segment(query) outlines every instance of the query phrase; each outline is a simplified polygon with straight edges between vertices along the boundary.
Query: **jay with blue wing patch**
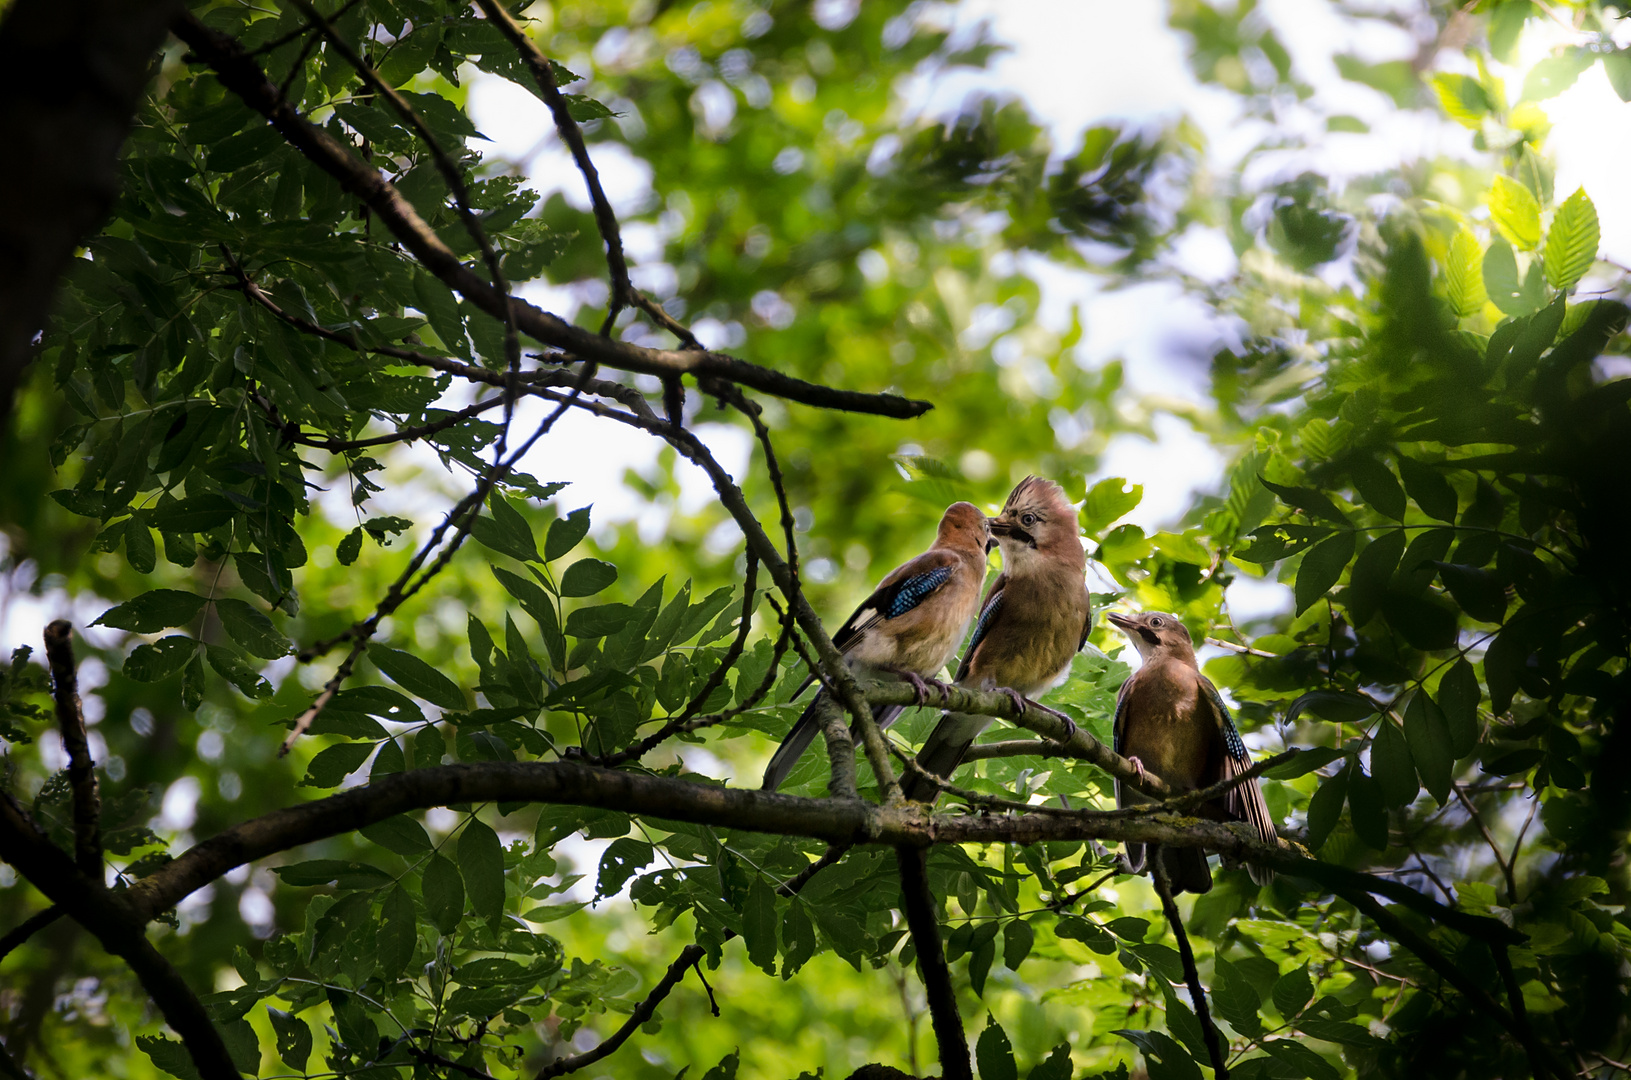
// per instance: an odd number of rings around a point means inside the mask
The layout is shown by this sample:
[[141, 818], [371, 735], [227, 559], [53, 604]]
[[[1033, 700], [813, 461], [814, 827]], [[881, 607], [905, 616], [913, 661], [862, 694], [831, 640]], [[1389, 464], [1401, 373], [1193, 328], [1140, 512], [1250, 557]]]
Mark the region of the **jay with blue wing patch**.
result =
[[[1085, 580], [1086, 554], [1079, 537], [1076, 512], [1057, 483], [1028, 476], [1013, 491], [989, 528], [1002, 552], [1004, 570], [988, 590], [973, 637], [955, 676], [957, 686], [980, 691], [1002, 690], [1014, 698], [1017, 707], [1067, 678], [1074, 658], [1084, 645], [1091, 626], [1090, 598]], [[946, 779], [960, 763], [975, 739], [993, 721], [989, 716], [946, 712], [916, 757], [923, 770]], [[906, 798], [932, 803], [939, 790], [926, 779], [909, 775], [902, 783]]]
[[[944, 512], [934, 544], [925, 552], [890, 572], [833, 636], [833, 641], [852, 670], [870, 675], [892, 673], [912, 683], [922, 703], [928, 693], [924, 679], [937, 675], [953, 655], [976, 611], [987, 564], [989, 533], [986, 517], [972, 504], [958, 501]], [[821, 688], [778, 748], [764, 772], [763, 789], [774, 790], [784, 782], [819, 730], [818, 712], [827, 692]], [[873, 715], [881, 729], [890, 725], [903, 710], [902, 706], [873, 706]], [[800, 694], [814, 679], [813, 674], [799, 690]]]
[[[1131, 640], [1142, 658], [1142, 666], [1120, 687], [1114, 724], [1114, 749], [1143, 774], [1156, 775], [1175, 791], [1199, 790], [1239, 775], [1251, 766], [1248, 752], [1216, 687], [1200, 673], [1189, 631], [1175, 615], [1155, 611], [1129, 615], [1112, 612], [1107, 619]], [[1126, 846], [1127, 869], [1135, 874], [1144, 871], [1149, 858], [1161, 859], [1174, 892], [1207, 893], [1213, 884], [1205, 852], [1195, 847], [1167, 849], [1130, 842]], [[1198, 809], [1199, 815], [1216, 820], [1246, 821], [1269, 844], [1277, 843], [1276, 828], [1256, 779], [1249, 780]], [[1118, 807], [1153, 800], [1118, 781], [1116, 785]], [[1248, 866], [1252, 879], [1261, 886], [1272, 880], [1272, 871]]]

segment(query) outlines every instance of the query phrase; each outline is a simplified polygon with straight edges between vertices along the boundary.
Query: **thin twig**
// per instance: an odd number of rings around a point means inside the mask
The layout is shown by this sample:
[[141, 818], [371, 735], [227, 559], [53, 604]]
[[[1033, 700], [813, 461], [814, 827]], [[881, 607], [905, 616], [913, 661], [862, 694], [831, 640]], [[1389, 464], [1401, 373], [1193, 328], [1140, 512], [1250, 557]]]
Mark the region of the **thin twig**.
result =
[[1551, 1074], [1550, 1063], [1541, 1056], [1538, 1042], [1531, 1027], [1523, 994], [1512, 967], [1508, 950], [1505, 944], [1492, 946], [1491, 950], [1505, 989], [1512, 1012], [1517, 1035], [1529, 1058], [1530, 1066], [1537, 1080], [1542, 1080]]
[[601, 331], [602, 336], [608, 336], [618, 314], [634, 297], [621, 240], [619, 225], [588, 152], [581, 131], [559, 89], [552, 65], [504, 8], [495, 0], [476, 0], [484, 15], [508, 40], [531, 71], [558, 130], [585, 182], [596, 222], [603, 241], [608, 268], [612, 280], [608, 313]]
[[1152, 860], [1152, 877], [1166, 917], [1174, 933], [1190, 997], [1198, 1019], [1217, 1080], [1228, 1080], [1227, 1046], [1211, 1016], [1190, 943], [1173, 896], [1163, 860], [1159, 856]]
[[67, 913], [58, 905], [54, 904], [37, 912], [0, 937], [0, 962], [13, 951], [41, 930], [50, 925]]
[[926, 875], [926, 852], [920, 848], [901, 846], [896, 848], [901, 884], [901, 905], [915, 949], [919, 974], [924, 984], [944, 1080], [972, 1080], [969, 1051], [939, 933], [939, 926]]
[[706, 953], [702, 946], [693, 944], [685, 947], [651, 991], [635, 1008], [627, 1020], [617, 1031], [594, 1047], [582, 1053], [563, 1058], [544, 1066], [536, 1075], [536, 1080], [544, 1080], [580, 1070], [611, 1055], [641, 1026], [651, 1019], [659, 1005]]
[[73, 627], [67, 620], [55, 620], [44, 629], [44, 642], [52, 679], [55, 708], [64, 748], [69, 758], [67, 773], [72, 791], [76, 865], [86, 877], [100, 884], [104, 883], [103, 860], [99, 827], [100, 807], [99, 786], [90, 752], [77, 679], [76, 665], [72, 642]]
[[[490, 316], [504, 318], [505, 297], [488, 281], [468, 267], [435, 233], [394, 185], [374, 167], [278, 97], [277, 89], [236, 39], [210, 27], [190, 13], [171, 22], [171, 30], [187, 44], [196, 58], [212, 68], [225, 86], [251, 108], [265, 116], [297, 151], [337, 180], [344, 189], [362, 199], [396, 239], [431, 273]], [[536, 340], [606, 366], [663, 377], [715, 377], [814, 406], [904, 418], [916, 417], [929, 409], [930, 403], [910, 400], [891, 394], [871, 394], [840, 390], [795, 379], [780, 372], [713, 351], [652, 349], [595, 334], [518, 299], [509, 298], [519, 330]]]
[[1495, 860], [1505, 879], [1510, 904], [1516, 902], [1517, 890], [1512, 865], [1504, 856], [1502, 851], [1471, 801], [1458, 784], [1453, 784], [1452, 788], [1457, 798], [1472, 820], [1492, 852]]

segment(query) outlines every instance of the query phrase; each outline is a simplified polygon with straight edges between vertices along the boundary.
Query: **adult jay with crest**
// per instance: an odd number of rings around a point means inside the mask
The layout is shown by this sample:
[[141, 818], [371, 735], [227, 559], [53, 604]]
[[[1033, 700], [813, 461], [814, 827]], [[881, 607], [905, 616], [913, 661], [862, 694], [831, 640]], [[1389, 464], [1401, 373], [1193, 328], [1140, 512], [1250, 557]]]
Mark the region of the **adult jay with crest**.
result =
[[[926, 699], [926, 679], [937, 675], [954, 654], [977, 610], [980, 587], [985, 577], [990, 533], [986, 517], [972, 503], [958, 502], [946, 508], [935, 541], [927, 551], [891, 571], [832, 637], [851, 670], [866, 674], [893, 673], [914, 684], [920, 702]], [[784, 739], [764, 771], [763, 790], [776, 790], [786, 779], [819, 730], [818, 711], [828, 692], [822, 687]], [[875, 705], [872, 713], [881, 730], [893, 722], [905, 707]], [[813, 673], [799, 689], [800, 694], [815, 678]]]
[[[1085, 644], [1091, 625], [1090, 598], [1085, 579], [1086, 557], [1079, 535], [1076, 512], [1057, 483], [1029, 475], [1013, 489], [999, 515], [990, 522], [990, 530], [1002, 552], [1003, 570], [988, 590], [969, 646], [955, 676], [956, 686], [981, 691], [1002, 690], [1014, 698], [1017, 707], [1067, 678], [1074, 658]], [[919, 767], [939, 777], [949, 777], [963, 759], [974, 740], [992, 721], [992, 717], [947, 711], [916, 757]], [[903, 794], [916, 801], [933, 802], [939, 792], [930, 781], [910, 775], [903, 779]]]
[[[1190, 633], [1177, 616], [1161, 612], [1126, 614], [1111, 612], [1107, 619], [1130, 639], [1142, 658], [1142, 666], [1120, 688], [1114, 722], [1114, 750], [1132, 763], [1141, 775], [1156, 775], [1175, 791], [1200, 790], [1244, 773], [1251, 765], [1247, 750], [1217, 689], [1199, 670]], [[1213, 885], [1205, 851], [1196, 847], [1168, 848], [1129, 842], [1124, 846], [1128, 871], [1140, 874], [1151, 859], [1160, 859], [1173, 892], [1207, 893]], [[1276, 827], [1255, 777], [1198, 808], [1197, 814], [1216, 820], [1248, 822], [1267, 843], [1277, 843]], [[1116, 784], [1117, 806], [1154, 801], [1118, 780]], [[1261, 885], [1272, 879], [1272, 871], [1248, 866], [1253, 881]]]

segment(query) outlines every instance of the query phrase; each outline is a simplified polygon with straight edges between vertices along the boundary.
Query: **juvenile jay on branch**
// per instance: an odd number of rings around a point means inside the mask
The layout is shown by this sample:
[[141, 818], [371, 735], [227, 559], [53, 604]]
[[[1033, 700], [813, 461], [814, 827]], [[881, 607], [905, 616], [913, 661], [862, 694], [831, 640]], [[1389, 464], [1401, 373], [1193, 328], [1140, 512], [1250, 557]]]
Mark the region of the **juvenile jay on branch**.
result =
[[[989, 531], [986, 517], [971, 503], [957, 502], [946, 508], [934, 544], [925, 552], [893, 570], [832, 637], [851, 670], [863, 673], [893, 673], [912, 683], [921, 702], [926, 699], [926, 679], [937, 675], [953, 655], [975, 613], [987, 564]], [[794, 725], [766, 767], [762, 788], [773, 791], [783, 783], [820, 728], [818, 711], [827, 693], [823, 687]], [[881, 729], [897, 718], [904, 707], [876, 705], [872, 714]], [[813, 673], [798, 692], [816, 678]]]
[[[1155, 611], [1129, 615], [1111, 612], [1107, 619], [1130, 639], [1142, 658], [1142, 666], [1120, 687], [1114, 723], [1114, 750], [1131, 761], [1141, 775], [1154, 774], [1176, 791], [1198, 790], [1239, 775], [1251, 767], [1247, 750], [1217, 689], [1199, 670], [1189, 631], [1175, 615]], [[1149, 858], [1161, 859], [1174, 892], [1206, 893], [1213, 885], [1205, 851], [1195, 847], [1169, 849], [1128, 842], [1125, 853], [1129, 872], [1142, 873]], [[1198, 808], [1198, 813], [1213, 820], [1247, 821], [1270, 845], [1278, 841], [1274, 822], [1255, 778]], [[1118, 807], [1152, 800], [1118, 780], [1116, 786]], [[1261, 885], [1272, 879], [1272, 871], [1248, 867], [1253, 881]]]
[[[970, 645], [954, 678], [957, 686], [982, 691], [1003, 690], [1019, 705], [1066, 679], [1074, 657], [1085, 643], [1091, 626], [1090, 598], [1085, 580], [1086, 561], [1075, 512], [1058, 483], [1029, 476], [1014, 489], [989, 529], [1002, 550], [1004, 570], [988, 590]], [[945, 712], [916, 758], [919, 766], [938, 777], [950, 777], [976, 738], [993, 720], [989, 716]], [[910, 799], [933, 803], [938, 791], [928, 781], [908, 775], [903, 781], [903, 793]]]

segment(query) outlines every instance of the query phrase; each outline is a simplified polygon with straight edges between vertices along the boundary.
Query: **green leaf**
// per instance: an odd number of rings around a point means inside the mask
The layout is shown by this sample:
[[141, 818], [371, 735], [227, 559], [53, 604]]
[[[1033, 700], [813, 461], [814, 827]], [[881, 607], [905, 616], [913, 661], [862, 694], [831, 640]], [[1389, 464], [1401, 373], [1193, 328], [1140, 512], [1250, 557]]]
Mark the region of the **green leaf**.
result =
[[604, 852], [600, 862], [597, 883], [597, 898], [615, 895], [621, 890], [630, 877], [651, 863], [654, 853], [651, 843], [629, 837], [623, 837], [613, 841]]
[[1342, 808], [1345, 801], [1353, 767], [1351, 763], [1333, 776], [1324, 780], [1310, 799], [1307, 812], [1308, 831], [1307, 840], [1310, 849], [1316, 851], [1321, 847], [1340, 817]]
[[138, 1035], [135, 1040], [137, 1046], [163, 1071], [182, 1080], [198, 1080], [199, 1075], [188, 1051], [183, 1043], [160, 1036]]
[[183, 679], [181, 699], [183, 707], [189, 711], [197, 710], [202, 701], [204, 682], [203, 656], [196, 651], [183, 669]]
[[382, 673], [411, 693], [444, 709], [462, 711], [468, 707], [464, 692], [447, 676], [417, 656], [372, 642], [367, 649], [369, 658]]
[[617, 581], [618, 570], [613, 564], [595, 559], [586, 558], [578, 560], [567, 567], [560, 580], [560, 595], [564, 597], [578, 597], [595, 595]]
[[337, 786], [349, 775], [360, 767], [374, 751], [374, 746], [366, 742], [346, 742], [329, 746], [318, 753], [309, 764], [306, 776], [300, 782], [300, 786], [331, 788]]
[[[1424, 512], [1437, 519], [1453, 523], [1456, 518], [1458, 503], [1455, 491], [1437, 468], [1400, 454], [1399, 461], [1400, 472], [1406, 490]], [[1415, 568], [1406, 566], [1407, 572]]]
[[1484, 119], [1492, 110], [1493, 106], [1484, 87], [1477, 79], [1464, 75], [1449, 73], [1441, 73], [1433, 76], [1431, 83], [1446, 114], [1463, 126], [1476, 130], [1480, 128]]
[[489, 501], [492, 517], [476, 517], [471, 524], [471, 535], [485, 546], [522, 561], [531, 562], [541, 561], [531, 529], [522, 514], [508, 499], [495, 492]]
[[813, 956], [817, 946], [815, 929], [803, 903], [795, 898], [789, 905], [782, 921], [781, 935], [783, 947], [783, 961], [782, 976], [784, 980], [792, 977]]
[[1614, 91], [1623, 102], [1631, 102], [1631, 48], [1614, 50], [1604, 55], [1602, 61], [1605, 72]]
[[1362, 627], [1369, 622], [1380, 606], [1406, 546], [1406, 536], [1403, 530], [1389, 531], [1372, 540], [1359, 554], [1350, 573], [1349, 586], [1345, 595], [1345, 604], [1355, 627]]
[[1341, 751], [1327, 746], [1298, 751], [1290, 760], [1265, 771], [1262, 775], [1272, 779], [1289, 780], [1305, 775], [1343, 756]]
[[[1451, 241], [1446, 266], [1446, 294], [1452, 308], [1459, 317], [1470, 317], [1481, 311], [1487, 299], [1483, 273], [1483, 255], [1480, 243], [1469, 229], [1462, 227]], [[1378, 507], [1397, 520], [1402, 520], [1402, 516]]]
[[1354, 554], [1355, 544], [1355, 532], [1341, 531], [1316, 545], [1304, 555], [1298, 570], [1294, 589], [1297, 613], [1300, 614], [1317, 601], [1326, 596], [1335, 585]]
[[1003, 954], [1005, 966], [1014, 972], [1018, 970], [1033, 948], [1035, 936], [1034, 930], [1029, 923], [1022, 919], [1013, 919], [1004, 925], [1003, 936]]
[[1079, 515], [1080, 526], [1088, 536], [1094, 537], [1140, 504], [1143, 489], [1141, 485], [1129, 485], [1124, 478], [1108, 478], [1100, 481], [1088, 490]]
[[1540, 242], [1540, 207], [1534, 195], [1525, 185], [1505, 175], [1496, 175], [1488, 200], [1492, 221], [1505, 239], [1516, 247], [1527, 250], [1534, 249]]
[[166, 678], [180, 671], [197, 652], [197, 642], [187, 636], [171, 635], [151, 644], [140, 645], [124, 660], [123, 673], [129, 678], [143, 682], [151, 682]]
[[1414, 799], [1419, 789], [1415, 764], [1405, 737], [1390, 720], [1383, 719], [1372, 742], [1370, 762], [1372, 775], [1376, 777], [1384, 803], [1393, 808], [1405, 806]]
[[[703, 1076], [702, 1080], [736, 1080], [739, 1067], [739, 1050], [734, 1050]], [[681, 1074], [686, 1070], [682, 1069]]]
[[90, 625], [102, 625], [138, 633], [154, 633], [165, 628], [183, 626], [195, 618], [205, 603], [205, 598], [192, 593], [169, 589], [155, 589], [142, 594], [103, 613]]
[[287, 1012], [268, 1006], [267, 1010], [277, 1042], [277, 1051], [282, 1061], [293, 1070], [304, 1073], [313, 1045], [311, 1030], [307, 1023]]
[[283, 882], [292, 887], [309, 887], [333, 883], [341, 890], [367, 890], [390, 884], [392, 877], [380, 869], [364, 863], [335, 859], [320, 859], [271, 868]]
[[1406, 508], [1405, 493], [1389, 468], [1382, 462], [1367, 454], [1357, 456], [1348, 462], [1349, 474], [1357, 492], [1367, 504], [1397, 521], [1403, 521]]
[[1309, 974], [1310, 966], [1309, 962], [1305, 962], [1301, 967], [1285, 973], [1277, 979], [1272, 989], [1272, 998], [1276, 1008], [1284, 1019], [1289, 1021], [1304, 1008], [1313, 997], [1314, 987]]
[[228, 633], [238, 645], [254, 656], [267, 660], [283, 657], [294, 651], [292, 642], [276, 629], [268, 616], [241, 600], [226, 598], [215, 601], [216, 612]]
[[1498, 623], [1503, 620], [1507, 609], [1505, 586], [1496, 574], [1483, 569], [1438, 561], [1434, 561], [1440, 578], [1454, 599], [1467, 614], [1482, 622]]
[[417, 944], [417, 925], [412, 901], [403, 888], [396, 886], [389, 890], [381, 905], [380, 923], [376, 935], [377, 961], [381, 976], [392, 980], [403, 971], [411, 961]]
[[1441, 807], [1446, 803], [1451, 793], [1454, 760], [1448, 724], [1442, 712], [1424, 691], [1418, 691], [1407, 706], [1404, 717], [1404, 734], [1424, 785]]
[[1079, 916], [1065, 916], [1060, 918], [1054, 929], [1057, 937], [1080, 940], [1090, 949], [1102, 955], [1112, 955], [1117, 949], [1115, 940], [1110, 933], [1100, 926]]
[[1215, 977], [1212, 989], [1212, 998], [1219, 1014], [1239, 1033], [1253, 1038], [1261, 1032], [1261, 1022], [1259, 1014], [1261, 999], [1249, 980], [1232, 964], [1218, 957], [1214, 962]]
[[634, 610], [628, 604], [612, 603], [598, 606], [577, 609], [569, 613], [565, 625], [565, 634], [582, 639], [592, 639], [606, 636], [621, 630], [634, 615]]
[[1601, 236], [1597, 211], [1582, 187], [1578, 189], [1558, 208], [1547, 236], [1543, 259], [1547, 280], [1553, 287], [1561, 290], [1570, 288], [1582, 278], [1595, 260]]
[[1386, 851], [1388, 846], [1388, 821], [1379, 784], [1373, 777], [1360, 771], [1349, 779], [1348, 798], [1353, 828], [1360, 840], [1376, 851]]
[[458, 845], [458, 860], [471, 908], [478, 917], [494, 921], [502, 916], [504, 903], [504, 856], [502, 844], [493, 829], [473, 817], [467, 823]]
[[1598, 55], [1584, 48], [1569, 47], [1554, 55], [1542, 59], [1531, 68], [1525, 77], [1520, 102], [1532, 102], [1548, 99], [1562, 93], [1574, 84], [1582, 73], [1596, 61]]
[[336, 559], [343, 566], [353, 565], [360, 554], [363, 537], [363, 531], [360, 526], [352, 529], [336, 546]]
[[1478, 742], [1478, 722], [1477, 709], [1481, 699], [1481, 690], [1472, 666], [1465, 658], [1460, 658], [1443, 676], [1438, 689], [1438, 702], [1445, 716], [1450, 738], [1450, 753], [1458, 759], [1470, 753]]
[[988, 1022], [978, 1038], [975, 1054], [980, 1080], [1017, 1080], [1018, 1075], [1011, 1042], [1000, 1024], [988, 1013]]
[[212, 494], [201, 494], [168, 503], [161, 503], [152, 513], [152, 525], [165, 532], [178, 533], [192, 533], [205, 532], [230, 523], [238, 510], [238, 506], [224, 496]]
[[465, 901], [463, 884], [457, 865], [441, 855], [433, 855], [424, 869], [421, 888], [427, 914], [432, 924], [444, 935], [451, 935], [457, 927], [464, 912]]
[[1073, 1065], [1070, 1044], [1062, 1043], [1055, 1046], [1048, 1057], [1034, 1066], [1026, 1080], [1071, 1080], [1073, 1073]]
[[1343, 1074], [1317, 1053], [1300, 1042], [1292, 1039], [1279, 1039], [1262, 1043], [1263, 1050], [1278, 1063], [1293, 1071], [1294, 1075], [1312, 1080], [1342, 1080]]
[[1144, 1053], [1150, 1080], [1202, 1080], [1202, 1073], [1195, 1061], [1172, 1037], [1163, 1032], [1122, 1029], [1116, 1029], [1112, 1033], [1122, 1037], [1133, 1043]]
[[1518, 43], [1525, 21], [1534, 14], [1533, 4], [1528, 0], [1510, 0], [1498, 5], [1491, 11], [1488, 31], [1491, 54], [1504, 64], [1510, 65], [1515, 62]]
[[239, 653], [223, 646], [207, 645], [205, 649], [206, 658], [213, 669], [249, 698], [259, 699], [269, 697], [273, 694], [273, 689], [268, 681], [261, 676], [257, 668]]
[[551, 523], [547, 533], [544, 555], [546, 562], [557, 560], [575, 548], [587, 533], [590, 525], [590, 507], [583, 507]]
[[756, 875], [748, 891], [743, 907], [742, 933], [750, 961], [769, 975], [774, 975], [777, 950], [776, 931], [776, 891], [760, 876]]
[[139, 516], [134, 515], [125, 520], [125, 547], [127, 559], [132, 568], [139, 573], [145, 574], [153, 572], [156, 562], [156, 547], [150, 529]]
[[397, 854], [410, 857], [432, 850], [434, 846], [422, 825], [403, 813], [363, 827], [359, 831], [365, 838]]
[[1535, 292], [1541, 281], [1532, 265], [1528, 276], [1520, 279], [1516, 258], [1510, 245], [1504, 239], [1496, 238], [1485, 252], [1482, 269], [1486, 291], [1492, 303], [1505, 314], [1516, 317], [1526, 315], [1538, 310], [1544, 300], [1544, 294]]
[[1262, 485], [1275, 494], [1287, 505], [1301, 511], [1311, 517], [1322, 518], [1343, 526], [1350, 524], [1345, 516], [1329, 497], [1321, 492], [1307, 488], [1279, 485], [1259, 476]]

